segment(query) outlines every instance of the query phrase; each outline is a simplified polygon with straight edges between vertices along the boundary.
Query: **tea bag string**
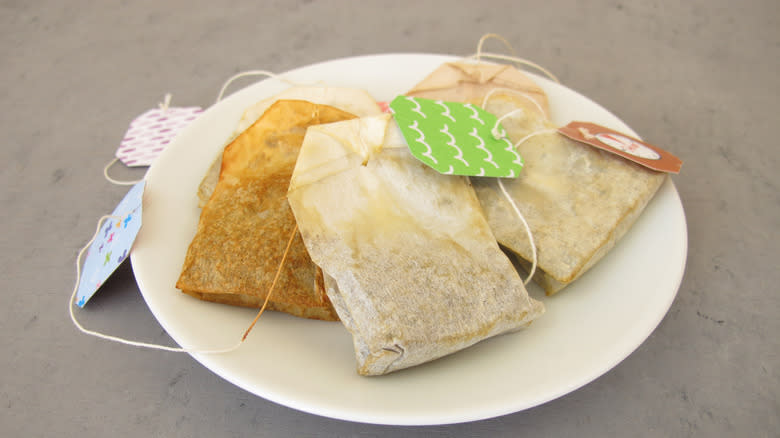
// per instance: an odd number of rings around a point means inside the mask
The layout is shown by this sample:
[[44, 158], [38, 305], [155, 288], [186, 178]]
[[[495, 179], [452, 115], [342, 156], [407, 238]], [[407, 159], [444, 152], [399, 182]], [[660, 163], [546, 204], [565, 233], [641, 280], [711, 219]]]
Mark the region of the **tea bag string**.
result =
[[[134, 185], [144, 180], [142, 179], [131, 181], [125, 181], [117, 180], [111, 177], [108, 172], [109, 170], [119, 159], [118, 157], [115, 157], [104, 166], [103, 173], [105, 179], [111, 183], [117, 185], [127, 186]], [[158, 104], [159, 109], [161, 110], [163, 114], [168, 111], [172, 97], [171, 93], [166, 93], [163, 101]]]
[[241, 346], [265, 310], [277, 283], [289, 252], [291, 245], [298, 230], [296, 225], [289, 239], [276, 273], [262, 306], [240, 340], [234, 346], [218, 349], [206, 349], [171, 347], [157, 344], [135, 341], [116, 336], [108, 335], [84, 327], [77, 319], [73, 309], [81, 277], [81, 260], [84, 254], [100, 233], [104, 221], [108, 219], [120, 220], [125, 216], [105, 215], [99, 219], [95, 232], [90, 240], [79, 252], [76, 259], [76, 278], [74, 288], [68, 302], [69, 314], [72, 322], [82, 333], [117, 343], [143, 348], [173, 352], [197, 353], [202, 354], [220, 354], [234, 351]]
[[[536, 69], [544, 74], [553, 81], [560, 84], [558, 78], [549, 71], [541, 66], [528, 60], [518, 57], [514, 48], [505, 38], [500, 35], [493, 33], [489, 33], [482, 36], [478, 42], [477, 51], [475, 54], [470, 56], [469, 58], [475, 58], [477, 62], [481, 61], [482, 57], [490, 58], [514, 62], [519, 65], [525, 65]], [[511, 53], [511, 56], [504, 55], [493, 53], [483, 52], [483, 45], [489, 38], [494, 38], [499, 40], [504, 43], [504, 44]]]
[[532, 252], [532, 265], [527, 278], [522, 282], [525, 286], [533, 279], [537, 265], [537, 251], [532, 233], [528, 224], [516, 203], [510, 195], [505, 187], [501, 178], [497, 178], [498, 185], [504, 196], [510, 204], [516, 214], [523, 224], [525, 228], [528, 237]]
[[[487, 58], [513, 62], [521, 66], [531, 67], [541, 72], [550, 79], [559, 84], [560, 82], [557, 77], [549, 71], [541, 66], [531, 61], [518, 57], [515, 50], [509, 42], [503, 37], [497, 34], [489, 33], [482, 36], [479, 40], [476, 53], [467, 57], [467, 59], [474, 59], [478, 62], [482, 62], [482, 58]], [[505, 55], [487, 52], [483, 52], [483, 45], [489, 38], [494, 38], [499, 40], [504, 43], [504, 44], [511, 53], [511, 55]]]
[[[535, 273], [538, 262], [537, 250], [532, 232], [529, 225], [517, 204], [507, 190], [501, 178], [497, 178], [498, 185], [504, 197], [508, 201], [516, 215], [522, 223], [525, 229], [531, 249], [532, 255], [532, 263], [528, 277], [523, 281], [526, 286], [532, 279]], [[523, 108], [518, 108], [507, 113], [498, 118], [491, 132], [497, 139], [506, 133], [499, 133], [498, 128], [501, 122], [506, 119], [524, 112]], [[553, 133], [558, 131], [554, 129], [542, 129], [528, 134], [512, 145], [515, 150], [519, 145], [538, 135]], [[483, 100], [483, 110], [488, 100], [497, 89], [489, 91]], [[527, 96], [529, 100], [534, 101], [539, 109], [542, 110], [534, 100]]]
[[[508, 88], [497, 87], [492, 89], [487, 93], [483, 99], [481, 107], [486, 110], [487, 104], [490, 98], [492, 98], [495, 94], [499, 93], [508, 94], [512, 94], [525, 99], [534, 105], [534, 106], [545, 119], [548, 119], [549, 117], [545, 109], [541, 106], [539, 102], [528, 94], [520, 91]], [[501, 119], [508, 117], [506, 113]]]
[[[534, 237], [529, 225], [523, 215], [515, 201], [508, 192], [501, 178], [497, 179], [500, 190], [511, 206], [517, 216], [521, 221], [525, 229], [531, 249], [532, 255], [532, 265], [528, 276], [524, 281], [524, 285], [527, 285], [532, 279], [535, 273], [537, 267], [538, 261], [537, 249], [535, 243]], [[536, 131], [525, 136], [512, 146], [515, 150], [521, 144], [533, 137], [544, 134], [548, 134], [558, 132], [554, 129], [546, 129], [542, 130]]]
[[287, 244], [278, 268], [263, 304], [261, 308], [245, 332], [239, 344], [245, 341], [245, 340], [261, 316], [264, 312], [266, 308], [272, 293], [279, 279], [283, 267], [290, 250], [291, 246], [298, 231], [298, 225], [296, 223], [287, 243]]
[[134, 185], [142, 181], [143, 179], [136, 180], [132, 181], [127, 181], [117, 180], [111, 177], [108, 172], [111, 167], [119, 161], [119, 157], [115, 157], [105, 165], [103, 171], [104, 178], [109, 182], [113, 184], [118, 185], [127, 186]]
[[523, 65], [531, 67], [541, 72], [551, 80], [556, 83], [561, 84], [560, 80], [548, 70], [536, 63], [522, 58], [487, 52], [476, 54], [474, 54], [467, 57], [469, 59], [475, 59], [478, 61], [482, 58], [488, 58], [514, 62], [520, 65]]
[[513, 57], [517, 57], [516, 51], [506, 38], [498, 34], [494, 33], [487, 33], [482, 36], [479, 41], [477, 47], [476, 60], [479, 61], [483, 52], [482, 51], [483, 45], [487, 40], [492, 38], [501, 41], [510, 52]]
[[215, 103], [221, 102], [227, 89], [234, 81], [241, 78], [251, 76], [264, 76], [275, 79], [293, 86], [310, 86], [315, 84], [305, 84], [296, 82], [285, 78], [275, 73], [264, 70], [250, 70], [235, 74], [224, 82], [217, 96]]
[[[556, 83], [560, 84], [560, 80], [553, 74], [551, 72], [540, 65], [528, 60], [518, 57], [514, 48], [504, 37], [494, 33], [489, 33], [482, 36], [478, 43], [476, 53], [465, 58], [468, 59], [474, 59], [478, 62], [481, 62], [483, 57], [487, 58], [513, 62], [521, 66], [526, 66], [534, 68]], [[504, 43], [504, 44], [511, 53], [511, 55], [505, 55], [487, 52], [483, 52], [483, 45], [489, 38], [494, 38]], [[481, 71], [479, 75], [483, 75]]]

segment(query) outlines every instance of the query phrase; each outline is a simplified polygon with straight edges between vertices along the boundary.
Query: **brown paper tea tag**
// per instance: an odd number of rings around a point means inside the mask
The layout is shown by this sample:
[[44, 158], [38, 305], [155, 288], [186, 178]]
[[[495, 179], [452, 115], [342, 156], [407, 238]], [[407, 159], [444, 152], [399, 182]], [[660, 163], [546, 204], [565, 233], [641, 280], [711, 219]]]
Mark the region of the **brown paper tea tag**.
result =
[[560, 133], [572, 139], [621, 156], [653, 170], [669, 173], [679, 173], [682, 163], [679, 158], [660, 148], [619, 132], [593, 123], [574, 121], [558, 129]]

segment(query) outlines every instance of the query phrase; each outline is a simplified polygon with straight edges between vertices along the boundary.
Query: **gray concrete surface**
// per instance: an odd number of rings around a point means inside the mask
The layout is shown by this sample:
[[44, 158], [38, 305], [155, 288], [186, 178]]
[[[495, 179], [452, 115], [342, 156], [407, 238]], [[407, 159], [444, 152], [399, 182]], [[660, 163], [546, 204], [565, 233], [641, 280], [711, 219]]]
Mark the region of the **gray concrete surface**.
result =
[[[780, 71], [780, 4], [776, 1], [492, 1], [488, 2], [326, 1], [212, 2], [200, 1], [5, 1], [0, 2], [0, 206], [0, 267], [3, 296], [0, 307], [0, 435], [10, 437], [65, 436], [292, 436], [455, 437], [478, 436], [703, 436], [779, 436], [780, 349], [779, 250], [780, 209], [777, 138]], [[503, 34], [523, 56], [550, 68], [566, 84], [609, 108], [643, 137], [671, 149], [685, 161], [682, 173], [674, 178], [687, 215], [689, 238], [688, 266], [676, 300], [656, 331], [628, 358], [605, 375], [577, 391], [531, 410], [473, 423], [424, 427], [394, 427], [351, 423], [306, 414], [260, 399], [219, 378], [187, 355], [141, 350], [80, 335], [67, 319], [66, 302], [72, 288], [76, 253], [92, 234], [97, 218], [118, 203], [126, 189], [105, 183], [102, 173], [133, 117], [156, 104], [167, 91], [174, 95], [175, 104], [209, 106], [223, 81], [235, 72], [256, 68], [278, 71], [338, 57], [388, 52], [473, 53], [479, 36], [489, 31]], [[128, 263], [122, 266], [81, 317], [91, 328], [155, 342], [172, 342], [145, 306]], [[144, 172], [119, 168], [114, 175], [134, 179]]]

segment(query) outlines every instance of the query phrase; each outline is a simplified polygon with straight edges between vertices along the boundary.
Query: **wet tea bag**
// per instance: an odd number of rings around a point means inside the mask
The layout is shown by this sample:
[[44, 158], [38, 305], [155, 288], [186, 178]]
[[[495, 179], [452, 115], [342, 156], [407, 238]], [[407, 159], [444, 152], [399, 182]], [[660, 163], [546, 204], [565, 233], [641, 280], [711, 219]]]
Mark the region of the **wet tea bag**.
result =
[[[335, 108], [299, 100], [278, 100], [271, 105], [258, 120], [232, 141], [224, 150], [218, 182], [202, 210], [196, 234], [189, 247], [176, 287], [188, 294], [207, 301], [253, 307], [261, 307], [280, 264], [286, 243], [295, 227], [295, 220], [287, 202], [286, 193], [306, 128], [313, 125], [351, 119], [354, 115]], [[269, 302], [269, 308], [308, 318], [334, 320], [338, 318], [325, 294], [321, 271], [312, 262], [299, 236], [292, 244], [275, 290]]]
[[[293, 100], [302, 100], [321, 105], [326, 105], [337, 108], [359, 117], [381, 114], [381, 109], [373, 98], [364, 90], [355, 88], [335, 87], [296, 86], [287, 89], [269, 98], [259, 101], [245, 110], [230, 141], [248, 128], [275, 102], [282, 99]], [[200, 208], [204, 206], [213, 192], [219, 177], [222, 155], [221, 150], [200, 184], [198, 192]]]
[[543, 304], [529, 297], [517, 272], [511, 262], [498, 246], [467, 177], [441, 175], [412, 156], [398, 127], [389, 114], [309, 127], [289, 187], [288, 198], [309, 253], [314, 261], [324, 272], [327, 292], [342, 321], [353, 336], [358, 372], [364, 375], [379, 375], [426, 362], [457, 351], [486, 338], [525, 327], [543, 312]]
[[[549, 295], [557, 292], [583, 274], [604, 256], [633, 224], [665, 179], [665, 174], [653, 171], [615, 155], [570, 139], [558, 133], [557, 128], [547, 117], [546, 99], [539, 97], [540, 88], [528, 85], [523, 89], [510, 89], [485, 82], [476, 85], [471, 83], [435, 89], [430, 84], [451, 81], [453, 66], [439, 68], [407, 94], [443, 100], [460, 99], [475, 103], [499, 117], [507, 135], [525, 161], [525, 167], [518, 179], [504, 179], [504, 185], [530, 227], [536, 248], [537, 268], [534, 278]], [[494, 179], [473, 177], [472, 182], [491, 228], [500, 244], [519, 256], [521, 265], [530, 266], [535, 255], [526, 231]], [[470, 65], [473, 70], [495, 71], [497, 67], [491, 64]]]

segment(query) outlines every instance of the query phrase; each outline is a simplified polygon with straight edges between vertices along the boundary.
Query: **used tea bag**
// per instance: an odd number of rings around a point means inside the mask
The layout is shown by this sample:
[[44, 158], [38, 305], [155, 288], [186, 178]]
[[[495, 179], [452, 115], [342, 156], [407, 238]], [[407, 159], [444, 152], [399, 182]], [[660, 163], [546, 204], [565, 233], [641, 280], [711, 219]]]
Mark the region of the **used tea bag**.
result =
[[436, 100], [467, 103], [483, 108], [500, 117], [509, 113], [512, 117], [506, 121], [502, 120], [503, 126], [511, 122], [513, 130], [509, 137], [518, 139], [527, 134], [549, 128], [548, 116], [549, 112], [548, 100], [544, 90], [529, 77], [514, 67], [482, 62], [461, 61], [443, 64], [404, 95], [412, 97], [419, 97]]
[[529, 297], [517, 272], [511, 262], [498, 246], [467, 177], [443, 175], [420, 162], [411, 155], [399, 129], [389, 114], [309, 127], [289, 187], [288, 197], [309, 254], [324, 273], [327, 292], [340, 318], [353, 336], [358, 372], [364, 375], [379, 375], [426, 362], [462, 349], [483, 339], [526, 326], [543, 312], [543, 304]]
[[[558, 292], [584, 273], [604, 257], [620, 238], [628, 231], [665, 180], [666, 174], [654, 171], [613, 154], [572, 140], [556, 132], [550, 132], [530, 137], [516, 148], [524, 158], [527, 165], [518, 179], [504, 180], [505, 189], [518, 205], [533, 234], [537, 251], [538, 269], [533, 279], [544, 288], [547, 294]], [[530, 243], [515, 213], [493, 180], [474, 178], [472, 182], [491, 226], [500, 243], [518, 255], [523, 265], [528, 267], [533, 257]], [[510, 138], [522, 138], [512, 134], [514, 127], [512, 123], [504, 123]]]
[[[182, 271], [176, 287], [188, 294], [207, 301], [254, 307], [262, 305], [281, 261], [285, 246], [295, 226], [295, 220], [287, 202], [286, 193], [306, 128], [312, 125], [347, 120], [355, 116], [335, 108], [298, 100], [278, 100], [271, 105], [260, 118], [227, 146], [223, 154], [218, 182], [202, 211], [196, 234], [188, 249]], [[275, 290], [269, 302], [269, 308], [308, 318], [333, 320], [337, 317], [324, 290], [322, 272], [312, 263], [299, 235], [292, 245]]]
[[545, 91], [526, 75], [513, 66], [471, 61], [457, 61], [443, 64], [405, 94], [408, 96], [447, 101], [469, 103], [482, 107], [485, 96], [491, 92], [500, 91], [502, 95], [518, 102], [522, 106], [541, 113], [546, 118], [548, 109], [548, 100]]
[[[486, 83], [463, 85], [463, 92], [459, 91], [460, 85], [433, 90], [429, 84], [451, 79], [451, 67], [441, 67], [407, 94], [417, 96], [424, 91], [425, 97], [444, 100], [461, 99], [482, 105], [484, 109], [500, 117], [507, 115], [501, 122], [509, 139], [514, 143], [524, 140], [516, 148], [526, 164], [518, 179], [504, 179], [504, 185], [529, 225], [537, 251], [537, 269], [534, 279], [549, 295], [557, 292], [583, 274], [606, 254], [633, 224], [665, 179], [665, 174], [653, 171], [612, 154], [575, 141], [555, 132], [556, 127], [547, 117], [546, 107], [536, 93], [520, 89], [506, 89]], [[474, 177], [472, 182], [491, 228], [500, 244], [519, 256], [521, 265], [529, 268], [534, 256], [525, 228], [494, 180]], [[479, 64], [475, 69], [496, 70], [493, 64]]]
[[[282, 99], [291, 100], [304, 100], [312, 103], [331, 106], [342, 110], [359, 117], [381, 114], [381, 109], [372, 97], [365, 90], [354, 88], [300, 86], [287, 89], [270, 98], [259, 101], [244, 111], [234, 134], [230, 141], [249, 127], [275, 102]], [[204, 206], [213, 192], [218, 180], [221, 166], [222, 153], [220, 151], [200, 185], [198, 192], [200, 208]]]

